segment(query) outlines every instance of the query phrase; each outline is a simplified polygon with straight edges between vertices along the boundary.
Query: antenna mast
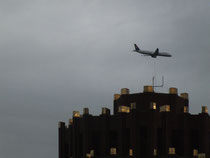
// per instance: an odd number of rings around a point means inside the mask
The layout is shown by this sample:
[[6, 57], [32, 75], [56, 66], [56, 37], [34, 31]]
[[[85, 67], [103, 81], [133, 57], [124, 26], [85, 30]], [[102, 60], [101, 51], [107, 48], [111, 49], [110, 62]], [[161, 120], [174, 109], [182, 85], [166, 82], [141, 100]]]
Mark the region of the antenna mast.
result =
[[160, 85], [155, 85], [155, 76], [153, 76], [152, 81], [152, 86], [154, 91], [154, 88], [159, 87], [163, 87], [164, 85], [164, 76], [162, 76], [162, 84]]

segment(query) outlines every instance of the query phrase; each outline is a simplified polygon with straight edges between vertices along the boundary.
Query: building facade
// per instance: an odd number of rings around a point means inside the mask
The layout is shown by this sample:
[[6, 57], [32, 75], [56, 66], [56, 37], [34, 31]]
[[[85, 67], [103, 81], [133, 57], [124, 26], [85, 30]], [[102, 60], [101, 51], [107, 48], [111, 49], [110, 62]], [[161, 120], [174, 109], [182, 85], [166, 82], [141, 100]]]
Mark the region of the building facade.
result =
[[98, 116], [92, 116], [89, 112], [88, 108], [84, 108], [83, 115], [76, 111], [73, 112], [73, 118], [69, 120], [68, 126], [63, 122], [59, 122], [59, 158], [84, 158], [89, 157], [104, 158], [113, 157], [126, 158], [130, 157], [137, 158], [172, 157], [178, 157], [191, 158], [195, 157], [202, 158], [210, 158], [210, 118], [208, 114], [208, 110], [206, 106], [202, 106], [201, 114], [193, 115], [189, 113], [188, 93], [183, 93], [179, 96], [176, 88], [170, 88], [168, 93], [155, 93], [152, 86], [145, 86], [142, 93], [129, 94], [129, 89], [125, 88], [121, 89], [121, 94], [114, 94], [114, 105], [113, 110], [114, 112], [111, 116], [110, 110], [106, 108], [102, 108], [102, 113]]

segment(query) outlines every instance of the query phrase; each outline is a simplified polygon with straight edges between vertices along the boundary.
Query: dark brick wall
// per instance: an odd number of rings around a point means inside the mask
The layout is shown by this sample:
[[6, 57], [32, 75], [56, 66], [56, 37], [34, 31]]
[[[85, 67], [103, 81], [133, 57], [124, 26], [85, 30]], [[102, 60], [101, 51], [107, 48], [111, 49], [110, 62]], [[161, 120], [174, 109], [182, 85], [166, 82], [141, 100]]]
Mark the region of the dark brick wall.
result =
[[[205, 113], [201, 113], [197, 115], [192, 115], [188, 113], [184, 113], [184, 106], [189, 106], [187, 99], [184, 99], [175, 94], [151, 93], [137, 93], [139, 94], [122, 95], [119, 99], [114, 101], [114, 115], [105, 114], [97, 116], [93, 116], [88, 114], [78, 118], [74, 116], [73, 120], [73, 124], [66, 126], [65, 123], [61, 123], [59, 127], [59, 158], [86, 158], [86, 154], [93, 150], [95, 157], [129, 157], [129, 150], [132, 149], [134, 158], [139, 158], [143, 157], [147, 158], [160, 157], [193, 157], [193, 149], [197, 149], [199, 153], [206, 153], [206, 157], [209, 158], [210, 154], [210, 122], [209, 115]], [[118, 107], [122, 105], [128, 106], [135, 101], [136, 104], [136, 109], [132, 109], [129, 113], [118, 112]], [[161, 105], [170, 105], [170, 112], [159, 112]], [[168, 154], [170, 146], [176, 149], [176, 155], [170, 155]], [[118, 155], [110, 156], [110, 148], [116, 148]], [[150, 103], [155, 101], [158, 109], [150, 109]], [[153, 156], [154, 149], [157, 149], [157, 156]]]

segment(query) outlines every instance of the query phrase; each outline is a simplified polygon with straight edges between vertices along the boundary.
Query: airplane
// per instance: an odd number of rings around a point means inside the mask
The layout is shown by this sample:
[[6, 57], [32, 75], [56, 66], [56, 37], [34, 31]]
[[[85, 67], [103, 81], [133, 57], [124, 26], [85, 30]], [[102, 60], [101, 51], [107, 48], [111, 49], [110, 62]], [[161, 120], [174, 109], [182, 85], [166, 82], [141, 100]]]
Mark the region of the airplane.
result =
[[139, 49], [139, 47], [135, 44], [134, 43], [135, 50], [132, 51], [142, 54], [146, 56], [151, 56], [152, 58], [156, 58], [158, 56], [168, 57], [172, 57], [172, 55], [168, 53], [164, 52], [159, 52], [159, 51], [158, 47], [154, 52], [150, 51], [143, 50]]

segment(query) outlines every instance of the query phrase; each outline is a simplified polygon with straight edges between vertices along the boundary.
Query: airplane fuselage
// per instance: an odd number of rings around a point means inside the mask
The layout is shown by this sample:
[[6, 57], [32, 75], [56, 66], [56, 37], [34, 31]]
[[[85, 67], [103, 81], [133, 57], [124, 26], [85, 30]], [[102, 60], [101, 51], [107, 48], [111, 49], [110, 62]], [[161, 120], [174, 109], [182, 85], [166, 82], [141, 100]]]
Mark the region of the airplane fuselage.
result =
[[154, 52], [151, 51], [141, 50], [136, 51], [138, 50], [134, 50], [135, 52], [145, 55], [150, 56], [154, 58], [156, 58], [156, 56], [161, 56], [168, 57], [172, 57], [172, 55], [168, 53], [164, 52], [159, 52], [159, 53], [155, 55]]

